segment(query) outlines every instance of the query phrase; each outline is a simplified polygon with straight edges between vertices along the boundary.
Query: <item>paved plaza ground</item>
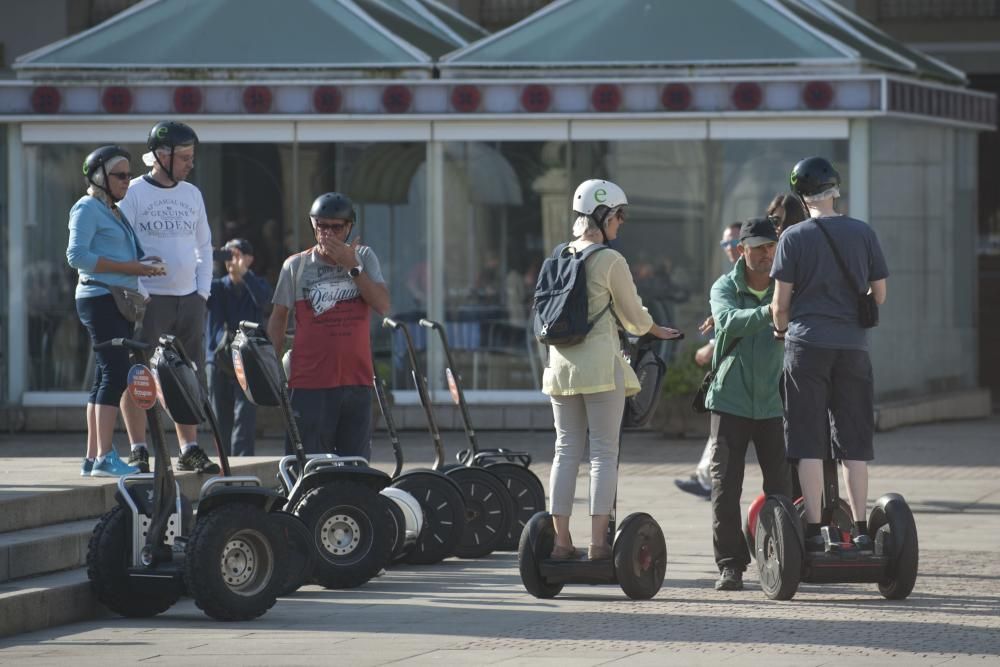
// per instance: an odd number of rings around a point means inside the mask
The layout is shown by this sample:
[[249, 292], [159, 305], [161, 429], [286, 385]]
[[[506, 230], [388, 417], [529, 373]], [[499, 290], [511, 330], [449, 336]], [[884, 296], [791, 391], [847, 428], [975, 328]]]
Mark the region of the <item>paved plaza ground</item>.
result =
[[[764, 598], [751, 565], [745, 591], [721, 593], [712, 589], [717, 572], [712, 558], [709, 503], [677, 491], [671, 480], [690, 473], [703, 444], [693, 440], [664, 440], [651, 432], [626, 434], [619, 505], [621, 516], [638, 509], [652, 513], [666, 531], [669, 559], [663, 590], [651, 601], [631, 602], [614, 587], [567, 586], [559, 598], [542, 601], [527, 595], [520, 584], [515, 554], [505, 553], [474, 561], [449, 560], [433, 567], [397, 567], [360, 589], [331, 592], [311, 585], [280, 602], [257, 622], [227, 624], [210, 621], [187, 600], [157, 618], [136, 621], [113, 616], [0, 639], [0, 662], [21, 665], [70, 664], [77, 666], [117, 663], [216, 665], [336, 664], [341, 665], [653, 665], [675, 664], [790, 665], [1000, 665], [1000, 419], [910, 427], [878, 434], [869, 501], [890, 490], [903, 494], [914, 509], [920, 537], [920, 575], [911, 598], [897, 603], [883, 599], [873, 584], [803, 585], [792, 601], [777, 603]], [[50, 478], [75, 474], [82, 436], [17, 435], [0, 438], [0, 467], [8, 471], [34, 466]], [[544, 432], [481, 433], [483, 446], [525, 447], [536, 455], [533, 466], [547, 487], [552, 435]], [[586, 479], [579, 477], [574, 532], [578, 545], [587, 543]], [[402, 436], [416, 460], [430, 460], [426, 435], [410, 431]], [[759, 471], [750, 463], [744, 496], [747, 503], [760, 487]], [[390, 453], [383, 436], [376, 441], [375, 464], [388, 470]], [[257, 454], [279, 454], [278, 441], [265, 441]], [[462, 433], [447, 433], [452, 452], [462, 441]]]

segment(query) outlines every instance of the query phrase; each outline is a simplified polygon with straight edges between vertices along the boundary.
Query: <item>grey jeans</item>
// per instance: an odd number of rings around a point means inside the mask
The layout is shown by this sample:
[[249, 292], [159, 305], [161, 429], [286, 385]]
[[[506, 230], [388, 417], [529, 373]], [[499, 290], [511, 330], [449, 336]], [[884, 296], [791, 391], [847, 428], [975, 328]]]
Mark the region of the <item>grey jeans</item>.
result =
[[550, 510], [553, 515], [571, 516], [579, 465], [588, 442], [590, 447], [590, 515], [609, 514], [615, 498], [617, 485], [619, 440], [625, 399], [624, 374], [620, 364], [615, 363], [615, 390], [590, 394], [550, 397], [556, 433], [555, 450], [550, 479]]

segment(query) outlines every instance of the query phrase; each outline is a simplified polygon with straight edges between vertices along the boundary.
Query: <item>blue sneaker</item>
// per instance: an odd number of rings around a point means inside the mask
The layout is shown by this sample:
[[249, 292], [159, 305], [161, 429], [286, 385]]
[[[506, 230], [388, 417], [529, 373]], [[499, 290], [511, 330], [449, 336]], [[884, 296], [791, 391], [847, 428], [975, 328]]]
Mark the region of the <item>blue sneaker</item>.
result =
[[139, 472], [138, 468], [129, 465], [122, 461], [113, 447], [103, 459], [98, 458], [94, 464], [90, 476], [97, 477], [118, 477]]
[[90, 476], [94, 466], [94, 460], [86, 458], [82, 460], [80, 475], [85, 477]]

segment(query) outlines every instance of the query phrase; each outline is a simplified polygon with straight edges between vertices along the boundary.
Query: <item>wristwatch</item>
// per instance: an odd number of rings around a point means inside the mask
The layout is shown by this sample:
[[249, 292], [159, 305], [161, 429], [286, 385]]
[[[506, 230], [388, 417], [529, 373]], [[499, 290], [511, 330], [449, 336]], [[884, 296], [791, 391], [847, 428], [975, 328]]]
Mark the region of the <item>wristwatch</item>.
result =
[[348, 270], [348, 272], [350, 277], [355, 278], [361, 274], [364, 269], [363, 265], [360, 264]]

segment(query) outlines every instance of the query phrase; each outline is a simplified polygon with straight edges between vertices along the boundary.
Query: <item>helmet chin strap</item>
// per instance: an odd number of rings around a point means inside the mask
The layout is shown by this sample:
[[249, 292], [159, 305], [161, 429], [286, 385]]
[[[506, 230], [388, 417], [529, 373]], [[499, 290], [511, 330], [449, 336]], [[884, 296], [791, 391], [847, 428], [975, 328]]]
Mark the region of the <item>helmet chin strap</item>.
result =
[[156, 150], [153, 151], [154, 161], [160, 166], [172, 183], [177, 184], [178, 182], [173, 175], [174, 155], [175, 147], [171, 146], [170, 155], [170, 167], [168, 167], [162, 163]]
[[92, 185], [105, 193], [114, 204], [122, 200], [116, 196], [115, 198], [107, 184], [109, 183], [107, 169], [106, 171], [106, 166], [102, 161], [101, 166], [101, 170], [104, 177], [104, 181], [105, 185], [100, 185], [93, 180], [92, 178], [88, 177], [88, 182]]

